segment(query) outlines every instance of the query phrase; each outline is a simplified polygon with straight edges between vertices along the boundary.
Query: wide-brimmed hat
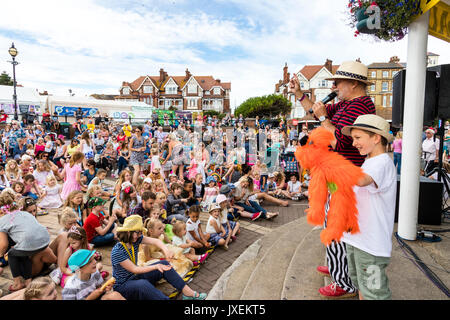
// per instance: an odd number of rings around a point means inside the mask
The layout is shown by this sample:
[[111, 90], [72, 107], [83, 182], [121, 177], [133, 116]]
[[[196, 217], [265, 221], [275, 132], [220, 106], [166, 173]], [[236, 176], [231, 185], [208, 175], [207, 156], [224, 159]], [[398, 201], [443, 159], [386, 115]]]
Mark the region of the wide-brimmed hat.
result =
[[142, 217], [138, 215], [131, 215], [125, 219], [122, 227], [117, 227], [117, 232], [142, 231], [145, 235], [147, 232], [147, 230], [143, 225]]
[[74, 272], [86, 265], [90, 260], [90, 258], [96, 253], [96, 249], [91, 251], [86, 249], [80, 249], [78, 250], [72, 254], [68, 260], [68, 265], [70, 269]]
[[231, 192], [232, 190], [236, 188], [234, 185], [235, 184], [225, 184], [227, 185], [222, 185], [219, 191], [220, 194], [227, 194]]
[[221, 210], [221, 207], [216, 203], [212, 203], [209, 207], [208, 213], [209, 211], [209, 213], [213, 211], [214, 210]]
[[338, 68], [335, 74], [330, 78], [325, 79], [328, 80], [337, 80], [341, 79], [352, 80], [356, 80], [364, 83], [367, 85], [371, 85], [375, 84], [369, 81], [368, 80], [368, 67], [360, 62], [354, 61], [344, 61]]
[[227, 200], [227, 198], [224, 194], [221, 194], [217, 195], [217, 196], [215, 200], [217, 204], [219, 204]]
[[372, 132], [378, 134], [382, 136], [388, 140], [388, 142], [392, 142], [394, 140], [394, 136], [390, 132], [390, 126], [388, 122], [383, 118], [379, 116], [372, 114], [366, 114], [358, 117], [354, 122], [354, 124], [350, 126], [346, 126], [341, 129], [342, 134], [350, 136], [351, 129], [355, 129], [354, 128]]

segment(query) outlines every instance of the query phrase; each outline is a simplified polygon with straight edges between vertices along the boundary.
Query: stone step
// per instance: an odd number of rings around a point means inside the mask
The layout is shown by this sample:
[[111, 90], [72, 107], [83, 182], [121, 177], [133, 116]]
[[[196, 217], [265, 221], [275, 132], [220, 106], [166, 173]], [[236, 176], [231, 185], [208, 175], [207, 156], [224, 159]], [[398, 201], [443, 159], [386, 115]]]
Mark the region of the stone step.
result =
[[213, 300], [239, 300], [243, 292], [252, 273], [259, 262], [266, 254], [277, 240], [278, 239], [295, 225], [299, 223], [296, 220], [275, 229], [248, 247], [222, 275], [208, 294], [208, 299]]
[[255, 267], [251, 275], [248, 279], [247, 284], [243, 291], [240, 300], [280, 300], [286, 272], [292, 257], [298, 245], [313, 227], [306, 222], [306, 218], [302, 218], [295, 221], [286, 232], [282, 233], [278, 238], [269, 248]]
[[324, 261], [325, 247], [320, 241], [320, 233], [323, 229], [319, 227], [320, 228], [312, 228], [308, 233], [304, 235], [303, 239], [298, 245], [292, 257], [286, 272], [283, 288], [281, 295], [281, 300], [316, 300], [321, 298], [321, 297], [317, 290], [324, 285], [324, 277], [316, 271], [316, 266], [322, 265]]

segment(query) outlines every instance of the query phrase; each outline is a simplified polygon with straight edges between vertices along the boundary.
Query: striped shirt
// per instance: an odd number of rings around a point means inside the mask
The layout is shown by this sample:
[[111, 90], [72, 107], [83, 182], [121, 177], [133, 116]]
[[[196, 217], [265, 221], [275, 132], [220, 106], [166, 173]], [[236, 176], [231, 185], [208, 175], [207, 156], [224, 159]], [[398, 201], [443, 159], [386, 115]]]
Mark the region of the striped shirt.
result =
[[331, 122], [336, 128], [335, 132], [336, 142], [335, 151], [342, 155], [347, 159], [351, 161], [357, 166], [361, 166], [365, 160], [365, 156], [362, 156], [356, 148], [352, 146], [353, 141], [351, 137], [342, 134], [341, 129], [345, 126], [352, 125], [358, 116], [365, 114], [375, 114], [376, 110], [372, 100], [369, 96], [361, 96], [348, 101], [341, 101], [335, 104], [330, 104], [326, 105], [326, 109]]
[[[111, 261], [113, 272], [113, 276], [116, 280], [114, 287], [114, 289], [125, 282], [135, 274], [128, 271], [121, 266], [120, 263], [127, 260], [127, 259], [132, 260], [130, 256], [119, 241], [111, 250]], [[140, 236], [136, 242], [132, 244], [134, 248], [135, 257], [136, 261], [135, 260], [136, 266], [138, 263], [138, 256], [139, 246], [143, 239], [143, 236]], [[133, 250], [129, 249], [131, 255]]]
[[89, 280], [85, 281], [79, 279], [76, 274], [68, 278], [67, 282], [64, 287], [62, 291], [62, 300], [84, 300], [95, 290], [102, 285], [104, 281], [99, 271], [98, 270], [92, 274]]

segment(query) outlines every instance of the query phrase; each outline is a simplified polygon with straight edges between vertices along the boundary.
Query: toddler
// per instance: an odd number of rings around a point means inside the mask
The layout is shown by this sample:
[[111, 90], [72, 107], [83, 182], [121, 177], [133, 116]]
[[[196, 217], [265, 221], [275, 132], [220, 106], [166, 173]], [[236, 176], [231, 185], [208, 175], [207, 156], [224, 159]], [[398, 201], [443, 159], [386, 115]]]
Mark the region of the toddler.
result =
[[210, 235], [209, 233], [203, 233], [201, 226], [201, 222], [199, 218], [201, 209], [200, 205], [195, 205], [190, 207], [188, 212], [189, 218], [186, 223], [187, 239], [192, 242], [192, 246], [196, 249], [205, 249], [211, 246], [209, 242], [208, 242]]
[[24, 191], [23, 195], [25, 196], [29, 196], [36, 200], [38, 200], [41, 195], [41, 191], [39, 187], [33, 174], [28, 174], [23, 177]]
[[205, 207], [210, 205], [214, 202], [216, 197], [219, 193], [219, 189], [216, 184], [216, 180], [213, 176], [209, 176], [207, 179], [206, 184], [205, 191], [203, 199], [203, 204]]
[[221, 220], [221, 223], [226, 233], [226, 239], [228, 242], [235, 241], [236, 239], [236, 234], [240, 234], [240, 223], [235, 221], [229, 220], [228, 219], [228, 213], [234, 211], [232, 208], [229, 208], [228, 201], [226, 196], [222, 194], [219, 194], [216, 199], [216, 203], [220, 206], [221, 212], [220, 216]]
[[193, 262], [194, 266], [199, 264], [203, 264], [206, 260], [208, 253], [201, 255], [195, 255], [195, 249], [192, 247], [193, 243], [192, 241], [187, 239], [186, 234], [187, 233], [186, 228], [186, 223], [182, 221], [177, 221], [173, 227], [173, 231], [174, 235], [172, 239], [172, 244], [179, 247], [183, 249], [182, 253], [189, 259]]
[[46, 184], [43, 189], [43, 192], [42, 199], [39, 203], [39, 207], [45, 209], [58, 208], [62, 206], [62, 201], [60, 196], [61, 186], [57, 184], [57, 180], [52, 174], [47, 176], [46, 180]]

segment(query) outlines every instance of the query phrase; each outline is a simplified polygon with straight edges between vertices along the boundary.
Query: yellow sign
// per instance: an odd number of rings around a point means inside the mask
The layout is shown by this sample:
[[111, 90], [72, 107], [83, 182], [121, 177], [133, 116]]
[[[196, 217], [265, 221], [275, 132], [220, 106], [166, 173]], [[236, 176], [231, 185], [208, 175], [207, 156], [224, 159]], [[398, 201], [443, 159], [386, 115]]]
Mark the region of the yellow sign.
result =
[[430, 13], [429, 30], [429, 34], [440, 39], [445, 41], [450, 42], [450, 6], [443, 2], [439, 2], [438, 4], [431, 9]]
[[432, 8], [438, 3], [441, 1], [439, 0], [421, 0], [420, 7], [421, 11], [421, 15], [422, 14], [426, 12]]

